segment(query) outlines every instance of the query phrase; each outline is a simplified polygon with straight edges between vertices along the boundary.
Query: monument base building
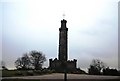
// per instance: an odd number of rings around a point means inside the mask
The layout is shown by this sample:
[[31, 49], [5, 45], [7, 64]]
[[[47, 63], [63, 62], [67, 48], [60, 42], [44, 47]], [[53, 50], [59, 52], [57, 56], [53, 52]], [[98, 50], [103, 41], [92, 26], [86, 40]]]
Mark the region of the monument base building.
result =
[[77, 71], [76, 64], [77, 60], [76, 59], [72, 60], [69, 60], [63, 63], [59, 60], [57, 58], [53, 59], [55, 60], [49, 59], [49, 69], [54, 70], [57, 72], [64, 72], [65, 69], [67, 72], [72, 72]]
[[49, 69], [54, 70], [57, 72], [65, 72], [63, 71], [71, 72], [75, 72], [77, 70], [76, 66], [77, 60], [76, 59], [70, 60], [66, 60], [68, 59], [67, 48], [67, 41], [68, 37], [67, 39], [68, 36], [67, 31], [68, 33], [68, 28], [66, 26], [67, 21], [64, 19], [62, 20], [61, 21], [61, 27], [59, 29], [59, 50], [58, 54], [59, 52], [58, 56], [58, 60], [56, 57], [53, 61], [53, 59], [49, 59]]

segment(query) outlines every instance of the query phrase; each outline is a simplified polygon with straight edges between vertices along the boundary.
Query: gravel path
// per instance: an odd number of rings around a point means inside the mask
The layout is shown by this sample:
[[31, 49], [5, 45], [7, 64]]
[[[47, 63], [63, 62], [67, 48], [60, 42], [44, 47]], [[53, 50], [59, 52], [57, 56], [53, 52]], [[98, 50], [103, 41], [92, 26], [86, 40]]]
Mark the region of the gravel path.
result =
[[[29, 76], [15, 77], [3, 77], [3, 79], [64, 79], [64, 74], [60, 73], [56, 73], [52, 74], [45, 75], [35, 76]], [[120, 79], [120, 76], [104, 76], [100, 75], [102, 76], [94, 75], [90, 75], [76, 74], [67, 74], [67, 79]]]

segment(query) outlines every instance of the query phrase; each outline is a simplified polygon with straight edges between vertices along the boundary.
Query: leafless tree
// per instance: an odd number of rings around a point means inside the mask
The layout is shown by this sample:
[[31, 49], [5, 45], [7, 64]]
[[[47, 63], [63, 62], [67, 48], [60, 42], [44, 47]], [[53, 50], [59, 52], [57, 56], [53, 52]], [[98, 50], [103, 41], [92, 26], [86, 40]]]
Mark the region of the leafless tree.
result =
[[89, 74], [100, 74], [102, 69], [106, 68], [106, 64], [101, 61], [102, 60], [97, 59], [93, 59], [90, 65], [89, 72]]
[[41, 52], [36, 51], [33, 51], [29, 52], [27, 55], [27, 53], [23, 55], [23, 56], [19, 58], [15, 61], [15, 65], [17, 69], [23, 69], [21, 70], [31, 69], [35, 69], [36, 70], [41, 69], [44, 62], [45, 60], [46, 62], [46, 58], [45, 55]]
[[41, 52], [35, 51], [31, 51], [30, 54], [30, 59], [35, 70], [41, 69], [44, 62], [45, 60], [46, 62], [46, 58], [45, 55]]
[[26, 54], [28, 53], [24, 54], [21, 58], [19, 58], [15, 61], [15, 65], [17, 69], [25, 69], [23, 70], [27, 69], [30, 69], [30, 59], [28, 55]]

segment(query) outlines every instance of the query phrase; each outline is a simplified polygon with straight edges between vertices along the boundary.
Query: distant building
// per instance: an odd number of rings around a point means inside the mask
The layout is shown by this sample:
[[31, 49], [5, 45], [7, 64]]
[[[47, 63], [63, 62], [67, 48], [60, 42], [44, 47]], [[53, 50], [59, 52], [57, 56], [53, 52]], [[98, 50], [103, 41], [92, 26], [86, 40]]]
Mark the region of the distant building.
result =
[[66, 71], [71, 72], [76, 71], [77, 70], [76, 66], [77, 60], [75, 59], [70, 61], [69, 59], [68, 61], [68, 48], [67, 50], [68, 46], [68, 28], [66, 26], [67, 21], [64, 19], [62, 20], [61, 21], [61, 27], [59, 29], [59, 46], [58, 59], [56, 57], [53, 61], [53, 59], [49, 59], [49, 69], [55, 70], [57, 72], [62, 72], [66, 70]]

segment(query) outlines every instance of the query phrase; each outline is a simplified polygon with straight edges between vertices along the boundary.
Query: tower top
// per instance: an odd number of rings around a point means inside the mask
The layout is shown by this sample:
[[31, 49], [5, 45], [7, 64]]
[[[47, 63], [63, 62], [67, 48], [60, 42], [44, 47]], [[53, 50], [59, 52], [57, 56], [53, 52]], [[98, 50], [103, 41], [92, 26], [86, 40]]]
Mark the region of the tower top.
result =
[[63, 19], [62, 21], [61, 19], [61, 29], [66, 29], [67, 27], [66, 26], [67, 20]]
[[62, 21], [61, 19], [61, 24], [65, 23], [66, 25], [67, 22], [64, 18]]

